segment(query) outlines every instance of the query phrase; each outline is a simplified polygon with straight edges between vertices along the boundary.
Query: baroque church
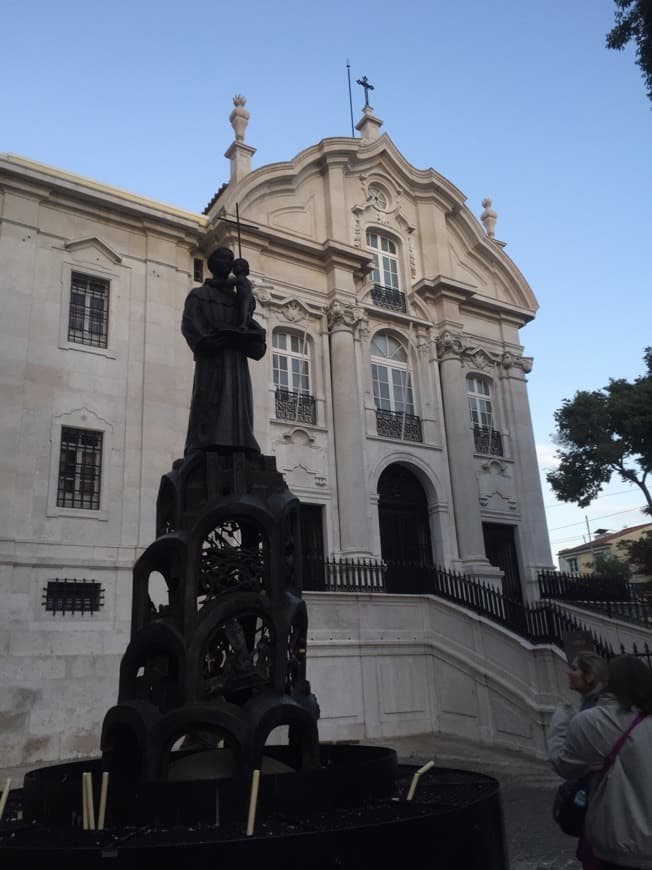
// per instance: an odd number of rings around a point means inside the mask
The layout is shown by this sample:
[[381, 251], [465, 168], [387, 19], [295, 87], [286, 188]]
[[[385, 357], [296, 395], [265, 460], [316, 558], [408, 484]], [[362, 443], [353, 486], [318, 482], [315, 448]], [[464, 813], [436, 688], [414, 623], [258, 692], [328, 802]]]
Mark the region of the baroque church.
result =
[[[267, 330], [267, 355], [251, 365], [257, 439], [300, 500], [305, 593], [310, 615], [309, 675], [322, 708], [321, 734], [325, 739], [359, 739], [439, 730], [541, 751], [544, 718], [559, 690], [555, 656], [428, 594], [418, 572], [432, 565], [478, 578], [516, 600], [535, 599], [537, 570], [552, 567], [527, 394], [532, 360], [524, 354], [519, 330], [534, 317], [538, 305], [528, 284], [495, 236], [496, 215], [487, 199], [479, 221], [467, 206], [462, 192], [433, 169], [416, 169], [399, 152], [368, 104], [357, 126], [359, 137], [326, 138], [284, 162], [251, 168], [255, 148], [245, 141], [249, 115], [243, 97], [236, 97], [230, 118], [235, 137], [225, 155], [231, 176], [199, 215], [11, 155], [0, 155], [0, 240], [2, 432], [0, 530], [0, 767], [95, 753], [103, 713], [115, 701], [119, 662], [129, 638], [131, 575], [134, 562], [154, 536], [154, 506], [161, 476], [184, 451], [194, 360], [179, 331], [185, 297], [208, 276], [206, 258], [216, 246], [228, 246], [248, 260], [256, 301], [255, 319]], [[336, 585], [342, 561], [383, 567], [382, 590]], [[152, 579], [151, 599], [164, 593]]]

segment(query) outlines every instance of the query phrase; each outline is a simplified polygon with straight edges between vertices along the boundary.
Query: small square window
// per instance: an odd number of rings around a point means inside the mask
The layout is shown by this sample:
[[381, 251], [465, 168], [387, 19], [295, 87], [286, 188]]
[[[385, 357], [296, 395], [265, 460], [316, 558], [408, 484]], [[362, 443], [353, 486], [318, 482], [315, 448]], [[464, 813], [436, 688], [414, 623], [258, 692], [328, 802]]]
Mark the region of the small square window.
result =
[[70, 579], [61, 579], [49, 580], [44, 590], [43, 604], [47, 612], [64, 614], [69, 613], [93, 613], [98, 611], [103, 605], [104, 594], [100, 583], [93, 581]]
[[109, 281], [72, 271], [68, 329], [68, 341], [80, 344], [103, 348], [107, 348], [108, 330]]

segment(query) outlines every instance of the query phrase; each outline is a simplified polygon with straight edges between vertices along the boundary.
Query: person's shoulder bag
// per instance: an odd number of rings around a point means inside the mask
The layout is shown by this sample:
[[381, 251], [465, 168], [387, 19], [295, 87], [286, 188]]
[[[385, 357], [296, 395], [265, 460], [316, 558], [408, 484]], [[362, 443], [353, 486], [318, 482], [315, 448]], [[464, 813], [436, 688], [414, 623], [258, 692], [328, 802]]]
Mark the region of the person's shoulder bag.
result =
[[[577, 779], [566, 780], [558, 787], [553, 804], [553, 817], [563, 832], [571, 836], [579, 837], [583, 830], [588, 804], [589, 787], [591, 775]], [[597, 778], [595, 786], [605, 776], [624, 744], [631, 731], [639, 724], [643, 717], [639, 713], [627, 729], [620, 737], [611, 749]]]

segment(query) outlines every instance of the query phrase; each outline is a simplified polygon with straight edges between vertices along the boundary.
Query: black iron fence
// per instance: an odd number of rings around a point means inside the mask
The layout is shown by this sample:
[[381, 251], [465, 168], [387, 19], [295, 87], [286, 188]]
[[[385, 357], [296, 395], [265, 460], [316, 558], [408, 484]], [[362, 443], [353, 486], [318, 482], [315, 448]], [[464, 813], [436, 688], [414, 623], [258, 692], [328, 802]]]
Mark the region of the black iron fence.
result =
[[652, 628], [652, 605], [645, 601], [637, 600], [631, 586], [624, 577], [615, 577], [587, 574], [568, 574], [560, 572], [544, 571], [538, 573], [538, 581], [541, 598], [566, 602], [582, 609], [598, 613], [609, 618], [614, 618]]
[[652, 629], [652, 606], [646, 602], [638, 601], [581, 601], [577, 602], [569, 602], [581, 609], [595, 612], [612, 619], [617, 619]]
[[624, 653], [632, 654], [642, 659], [646, 663], [648, 667], [652, 668], [652, 649], [647, 642], [640, 647], [635, 643], [633, 644], [633, 648], [629, 650], [626, 650], [623, 644], [620, 644], [620, 654], [626, 654]]
[[407, 309], [406, 306], [406, 298], [404, 293], [397, 289], [378, 284], [374, 284], [371, 294], [372, 300], [375, 305], [391, 310], [405, 313]]
[[[368, 593], [432, 594], [462, 606], [503, 626], [534, 644], [550, 643], [564, 650], [564, 635], [570, 632], [582, 631], [590, 635], [597, 652], [608, 659], [618, 652], [580, 619], [550, 597], [527, 603], [509, 598], [499, 589], [479, 578], [433, 566], [407, 562], [387, 562], [370, 559], [323, 559], [308, 557], [306, 566], [304, 591], [322, 591]], [[648, 664], [652, 665], [650, 648], [646, 643], [642, 649], [626, 650], [621, 644], [620, 653], [629, 652], [646, 658]]]
[[275, 392], [275, 408], [276, 418], [312, 424], [316, 423], [315, 398], [308, 394], [281, 388], [277, 388]]
[[539, 572], [537, 576], [541, 598], [569, 601], [587, 601], [622, 602], [630, 600], [630, 587], [625, 577], [618, 577], [594, 574], [573, 574], [545, 570]]
[[486, 426], [473, 425], [474, 444], [476, 452], [489, 455], [504, 456], [502, 436], [500, 432]]
[[410, 414], [377, 409], [376, 412], [377, 434], [384, 437], [389, 437], [417, 442], [423, 442], [422, 432], [421, 420], [418, 416]]

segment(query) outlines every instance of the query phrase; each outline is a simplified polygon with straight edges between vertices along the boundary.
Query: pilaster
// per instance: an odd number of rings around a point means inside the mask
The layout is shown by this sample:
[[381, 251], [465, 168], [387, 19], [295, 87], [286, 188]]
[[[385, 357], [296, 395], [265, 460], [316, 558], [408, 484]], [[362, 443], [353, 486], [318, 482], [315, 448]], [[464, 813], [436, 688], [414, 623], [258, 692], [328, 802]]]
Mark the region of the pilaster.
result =
[[528, 397], [527, 392], [526, 376], [532, 369], [532, 358], [505, 352], [502, 361], [505, 402], [511, 435], [511, 449], [517, 471], [515, 475], [515, 484], [518, 500], [521, 505], [521, 544], [523, 552], [525, 591], [527, 599], [538, 598], [536, 574], [539, 569], [553, 567], [548, 535], [544, 533], [547, 527]]
[[459, 553], [466, 573], [484, 576], [498, 574], [497, 570], [490, 565], [485, 554], [483, 533], [478, 501], [478, 489], [473, 465], [474, 446], [467, 405], [465, 380], [462, 365], [464, 346], [460, 335], [445, 330], [437, 339], [444, 419], [448, 450], [448, 458]]
[[369, 499], [367, 495], [363, 413], [359, 387], [360, 381], [356, 356], [354, 332], [362, 320], [362, 311], [335, 299], [329, 307], [327, 312], [330, 346], [334, 435], [337, 475], [340, 533], [340, 549], [343, 556], [352, 557], [370, 555]]

